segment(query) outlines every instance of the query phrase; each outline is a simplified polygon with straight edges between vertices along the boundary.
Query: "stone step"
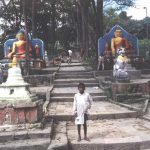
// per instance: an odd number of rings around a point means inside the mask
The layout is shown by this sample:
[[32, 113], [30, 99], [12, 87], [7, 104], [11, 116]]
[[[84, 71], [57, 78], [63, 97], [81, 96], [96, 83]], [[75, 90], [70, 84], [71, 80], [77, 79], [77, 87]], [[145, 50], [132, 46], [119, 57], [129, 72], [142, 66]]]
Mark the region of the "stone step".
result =
[[58, 75], [62, 76], [69, 75], [93, 75], [93, 72], [92, 71], [88, 71], [84, 70], [86, 71], [74, 71], [76, 72], [70, 71], [64, 71], [58, 72], [57, 71], [56, 76]]
[[[72, 96], [70, 97], [74, 96], [74, 94], [79, 92], [77, 87], [64, 87], [62, 88], [54, 88], [52, 92], [51, 93], [52, 98], [53, 97], [58, 96], [65, 97], [69, 97]], [[97, 87], [91, 87], [93, 88], [89, 87], [86, 87], [85, 92], [87, 92], [91, 94], [93, 96], [98, 96], [105, 95], [104, 91], [101, 89]]]
[[41, 129], [41, 125], [40, 123], [32, 124], [26, 124], [10, 125], [6, 125], [0, 126], [0, 150], [35, 150], [33, 149], [40, 150], [47, 150], [47, 149], [50, 144], [52, 131], [53, 129], [53, 123], [51, 120], [50, 122], [46, 124], [44, 129]]
[[[75, 93], [51, 93], [51, 97], [70, 97], [74, 96]], [[100, 96], [104, 95], [104, 93], [90, 93], [91, 96]]]
[[98, 76], [112, 76], [113, 73], [112, 72], [114, 71], [110, 70], [102, 70], [100, 71], [95, 71], [95, 75]]
[[125, 94], [115, 94], [116, 100], [118, 101], [122, 101], [128, 99], [132, 99], [141, 98], [143, 94], [141, 93], [129, 93]]
[[31, 140], [36, 139], [40, 138], [38, 139], [45, 138], [43, 139], [49, 138], [50, 141], [50, 137], [53, 127], [53, 122], [50, 121], [50, 122], [46, 124], [44, 129], [41, 129], [41, 125], [40, 123], [30, 124], [11, 125], [6, 125], [0, 126], [0, 143], [4, 143], [10, 141], [26, 140], [33, 139]]
[[77, 78], [82, 78], [84, 79], [87, 78], [85, 79], [89, 78], [93, 78], [95, 76], [91, 75], [85, 75], [87, 74], [83, 75], [77, 74], [79, 75], [75, 74], [77, 75], [56, 75], [55, 78], [58, 79], [64, 79]]
[[[60, 71], [59, 69], [59, 73], [64, 74], [70, 74], [68, 73], [73, 74], [80, 74], [78, 73], [84, 74], [88, 72], [89, 72], [89, 74], [95, 70], [91, 69], [84, 69], [86, 68], [82, 69], [73, 69], [73, 67], [69, 67], [71, 68], [69, 69], [66, 67], [63, 68], [62, 67]], [[72, 70], [71, 71], [71, 69], [72, 69]]]
[[[74, 91], [70, 92], [67, 93], [67, 91], [63, 93], [56, 92], [52, 92], [51, 95], [51, 97], [71, 97], [75, 95], [75, 93], [78, 93]], [[103, 92], [90, 92], [90, 95], [93, 96], [103, 96], [106, 94]], [[72, 86], [70, 89], [73, 88]], [[56, 88], [55, 87], [55, 89], [56, 89]], [[57, 87], [57, 89], [58, 89], [58, 88]]]
[[97, 82], [94, 78], [82, 79], [72, 78], [74, 79], [58, 79], [54, 80], [54, 84], [58, 84], [71, 83], [81, 83], [79, 82], [88, 83], [97, 83]]
[[150, 79], [150, 74], [144, 74], [146, 75], [142, 74], [141, 77], [143, 79]]
[[[73, 102], [74, 98], [75, 97], [51, 97], [51, 102]], [[107, 101], [107, 96], [93, 96], [92, 99], [93, 97], [93, 101]]]
[[[146, 69], [142, 69], [142, 74], [150, 74], [150, 68]], [[148, 67], [150, 67], [149, 62], [148, 65], [147, 63]]]
[[[138, 112], [134, 111], [131, 111], [123, 107], [121, 107], [117, 105], [107, 102], [103, 101], [94, 101], [90, 110], [89, 113], [90, 114], [89, 117], [90, 120], [105, 119], [113, 119], [124, 118], [137, 117], [139, 115]], [[53, 119], [61, 121], [68, 121], [73, 120], [73, 114], [72, 110], [73, 104], [72, 102], [52, 102], [51, 104], [50, 102], [48, 109], [48, 113], [45, 115], [46, 119]]]
[[83, 65], [82, 63], [70, 63], [72, 64], [65, 63], [61, 63], [61, 67], [68, 67], [81, 66], [85, 66], [87, 65]]
[[39, 138], [37, 139], [27, 139], [23, 140], [11, 141], [3, 143], [0, 143], [0, 150], [47, 150], [47, 149], [50, 144], [50, 138]]
[[136, 103], [145, 102], [146, 98], [134, 98], [132, 99], [121, 100], [117, 102], [122, 102], [128, 104]]
[[67, 125], [67, 132], [68, 138], [70, 145], [70, 150], [83, 150], [84, 148], [87, 150], [133, 150], [150, 149], [150, 122], [140, 119], [129, 118], [127, 119], [122, 119], [106, 120], [102, 120], [88, 121], [88, 129], [87, 127], [88, 132], [88, 136], [90, 140], [90, 142], [83, 140], [83, 132], [81, 132], [81, 138], [82, 138], [81, 142], [77, 142], [77, 129], [73, 122], [69, 122]]
[[[54, 84], [54, 87], [58, 87], [56, 88], [63, 87], [78, 87], [78, 84], [80, 83], [70, 83], [62, 84], [56, 83], [58, 84]], [[86, 87], [93, 87], [98, 88], [99, 84], [98, 86], [98, 83], [84, 83]]]
[[66, 126], [66, 122], [58, 122], [60, 123], [55, 123], [54, 126], [55, 127], [53, 131], [54, 131], [53, 134], [54, 132], [51, 143], [47, 150], [69, 150], [68, 147], [68, 142]]

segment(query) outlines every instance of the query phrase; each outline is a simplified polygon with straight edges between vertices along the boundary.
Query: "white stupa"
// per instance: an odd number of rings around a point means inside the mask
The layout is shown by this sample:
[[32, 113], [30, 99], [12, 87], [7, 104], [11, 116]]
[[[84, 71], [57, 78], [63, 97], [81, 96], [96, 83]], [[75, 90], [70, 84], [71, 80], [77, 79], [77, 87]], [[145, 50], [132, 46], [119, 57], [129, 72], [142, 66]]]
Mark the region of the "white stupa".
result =
[[[12, 66], [12, 68], [8, 69], [8, 76], [7, 81], [1, 84], [0, 87], [0, 102], [8, 102], [8, 101], [14, 104], [15, 103], [19, 102], [20, 101], [31, 102], [36, 100], [37, 98], [35, 94], [31, 94], [28, 89], [29, 88], [29, 84], [25, 82], [23, 78], [21, 73], [21, 69], [18, 67], [16, 65], [17, 62], [15, 62]], [[13, 60], [14, 62], [14, 59]]]

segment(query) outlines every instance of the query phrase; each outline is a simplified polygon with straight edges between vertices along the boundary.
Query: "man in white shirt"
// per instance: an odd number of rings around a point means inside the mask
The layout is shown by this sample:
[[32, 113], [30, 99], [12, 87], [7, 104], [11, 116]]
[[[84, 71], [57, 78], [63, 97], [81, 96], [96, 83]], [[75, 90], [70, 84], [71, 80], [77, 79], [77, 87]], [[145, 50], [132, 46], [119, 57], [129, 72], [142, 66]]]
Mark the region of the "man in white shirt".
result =
[[84, 140], [90, 141], [89, 140], [87, 137], [87, 124], [86, 122], [88, 118], [87, 117], [87, 112], [89, 111], [87, 110], [91, 108], [92, 98], [89, 93], [85, 93], [84, 90], [85, 90], [85, 86], [84, 83], [79, 83], [78, 87], [79, 93], [75, 94], [74, 96], [73, 111], [74, 114], [76, 118], [75, 119], [75, 124], [77, 125], [78, 135], [78, 141], [81, 141], [81, 126], [83, 123], [84, 131]]
[[72, 50], [68, 50], [68, 56], [67, 60], [68, 64], [71, 63], [72, 55]]

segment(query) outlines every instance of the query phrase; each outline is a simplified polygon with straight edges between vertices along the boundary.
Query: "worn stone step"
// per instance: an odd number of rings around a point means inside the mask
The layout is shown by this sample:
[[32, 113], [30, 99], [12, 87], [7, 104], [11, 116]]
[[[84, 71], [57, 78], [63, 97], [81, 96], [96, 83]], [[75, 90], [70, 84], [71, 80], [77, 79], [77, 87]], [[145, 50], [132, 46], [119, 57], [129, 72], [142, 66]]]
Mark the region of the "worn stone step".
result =
[[68, 140], [67, 133], [66, 122], [58, 122], [60, 123], [55, 123], [54, 126], [55, 127], [53, 131], [54, 131], [54, 132], [51, 143], [47, 150], [69, 150], [68, 147]]
[[[137, 117], [139, 115], [138, 112], [134, 111], [131, 111], [125, 108], [108, 102], [103, 101], [95, 102], [97, 101], [93, 102], [92, 106], [89, 112], [89, 118], [90, 120], [105, 119], [113, 119], [124, 118]], [[73, 103], [71, 102], [53, 102], [51, 103], [50, 103], [48, 108], [48, 112], [45, 117], [49, 120], [49, 119], [53, 119], [61, 121], [69, 121], [73, 119], [73, 109], [72, 111]]]
[[150, 74], [142, 74], [141, 77], [143, 79], [150, 79]]
[[90, 140], [90, 142], [83, 140], [83, 131], [81, 135], [82, 139], [81, 142], [77, 142], [77, 129], [73, 122], [69, 122], [67, 125], [67, 132], [68, 138], [70, 145], [70, 150], [83, 150], [81, 149], [90, 150], [139, 150], [150, 149], [150, 122], [149, 122], [145, 120], [132, 118], [127, 119], [104, 120], [100, 120], [88, 121], [88, 136]]
[[125, 94], [121, 93], [123, 94], [115, 94], [116, 100], [118, 101], [122, 101], [128, 99], [132, 99], [141, 98], [143, 94], [141, 93], [129, 93]]
[[0, 126], [0, 143], [4, 143], [10, 141], [24, 140], [31, 139], [46, 138], [50, 138], [50, 137], [52, 130], [53, 126], [53, 122], [50, 121], [50, 122], [46, 124], [44, 129], [41, 129], [41, 125], [40, 123], [30, 124], [11, 125], [6, 125]]
[[[150, 69], [142, 69], [142, 74], [150, 74]], [[148, 62], [148, 67], [150, 67], [150, 66]]]
[[128, 104], [136, 103], [145, 102], [146, 98], [135, 98], [131, 99], [121, 100], [119, 102], [125, 103]]
[[76, 67], [62, 67], [64, 68], [60, 68], [59, 73], [63, 74], [61, 73], [65, 74], [63, 73], [67, 74], [71, 73], [71, 74], [75, 73], [76, 74], [80, 73], [83, 74], [88, 72], [92, 72], [95, 70], [91, 69], [85, 69], [84, 67], [78, 68], [80, 67], [74, 68]]
[[47, 149], [50, 144], [50, 138], [39, 138], [37, 139], [30, 139], [13, 141], [6, 142], [4, 143], [0, 143], [0, 150], [47, 150]]
[[[75, 96], [73, 95], [77, 92], [73, 93], [51, 93], [51, 97], [68, 97]], [[105, 94], [103, 93], [93, 93], [95, 92], [89, 94], [92, 96], [101, 96]]]
[[[51, 97], [71, 97], [75, 95], [75, 93], [78, 93], [73, 91], [71, 92], [73, 93], [68, 92], [67, 94], [67, 90], [65, 93], [56, 93], [52, 92], [51, 95]], [[104, 94], [106, 93], [102, 92], [97, 93], [99, 92], [93, 92], [89, 94], [92, 96], [101, 96], [106, 95]], [[73, 88], [72, 86], [71, 88]]]
[[61, 67], [68, 67], [81, 66], [86, 66], [84, 63], [84, 65], [81, 63], [79, 63], [75, 62], [77, 63], [72, 62], [71, 64], [65, 63], [61, 63]]
[[[54, 88], [52, 92], [51, 91], [51, 96], [53, 97], [57, 96], [66, 97], [70, 96], [68, 97], [72, 96], [70, 97], [74, 96], [74, 94], [79, 92], [77, 87], [65, 87], [61, 88]], [[97, 96], [104, 95], [105, 94], [103, 90], [97, 87], [86, 87], [85, 92], [87, 92], [91, 94], [93, 96]]]
[[93, 78], [95, 76], [91, 75], [85, 75], [87, 74], [83, 75], [77, 74], [79, 75], [56, 75], [55, 78], [58, 79], [64, 79], [77, 78], [81, 78], [85, 79], [86, 77], [86, 79], [89, 78]]
[[58, 72], [57, 71], [56, 76], [58, 75], [62, 76], [69, 75], [93, 75], [93, 71], [88, 71], [84, 70], [86, 71], [74, 71], [76, 72], [70, 71], [64, 71]]
[[110, 70], [102, 70], [100, 71], [95, 71], [95, 75], [98, 76], [112, 76], [113, 73], [112, 72], [114, 71]]
[[[55, 86], [53, 87], [58, 87], [56, 88], [61, 87], [78, 87], [78, 84], [80, 83], [64, 83], [60, 84], [58, 83], [53, 85]], [[91, 87], [98, 88], [99, 84], [98, 86], [98, 83], [84, 83], [86, 87]]]
[[[73, 102], [74, 98], [75, 97], [51, 97], [51, 102]], [[93, 97], [93, 101], [107, 101], [107, 96], [93, 96], [92, 99]]]
[[97, 81], [93, 78], [92, 78], [84, 79], [86, 78], [82, 79], [73, 78], [69, 79], [58, 79], [54, 80], [54, 84], [58, 84], [71, 83], [81, 83], [79, 82], [88, 83], [97, 83]]

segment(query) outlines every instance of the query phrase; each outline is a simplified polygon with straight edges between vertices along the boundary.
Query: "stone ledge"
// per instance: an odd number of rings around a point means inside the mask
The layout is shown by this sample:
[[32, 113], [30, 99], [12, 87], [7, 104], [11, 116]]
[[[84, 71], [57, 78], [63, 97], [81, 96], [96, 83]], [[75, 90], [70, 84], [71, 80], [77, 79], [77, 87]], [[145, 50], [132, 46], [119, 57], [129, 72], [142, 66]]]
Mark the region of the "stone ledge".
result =
[[48, 138], [40, 138], [38, 139], [33, 139], [19, 140], [10, 142], [2, 143], [0, 145], [0, 150], [5, 150], [3, 149], [7, 150], [5, 149], [10, 150], [15, 150], [13, 149], [18, 150], [40, 150], [44, 149], [46, 150], [50, 143], [50, 139]]
[[27, 103], [23, 102], [17, 103], [18, 104], [14, 106], [12, 105], [8, 106], [7, 103], [5, 106], [1, 107], [0, 112], [0, 119], [1, 117], [0, 123], [1, 125], [6, 124], [13, 124], [24, 123], [31, 122], [29, 123], [34, 123], [38, 121], [42, 118], [43, 114], [42, 105], [43, 107], [43, 100], [39, 100], [39, 101]]
[[68, 147], [68, 140], [67, 135], [66, 122], [58, 122], [58, 126], [56, 123], [55, 126], [56, 124], [54, 131], [55, 129], [55, 131], [54, 135], [55, 134], [54, 136], [53, 134], [54, 138], [51, 142], [50, 147], [49, 145], [48, 150], [69, 150]]

